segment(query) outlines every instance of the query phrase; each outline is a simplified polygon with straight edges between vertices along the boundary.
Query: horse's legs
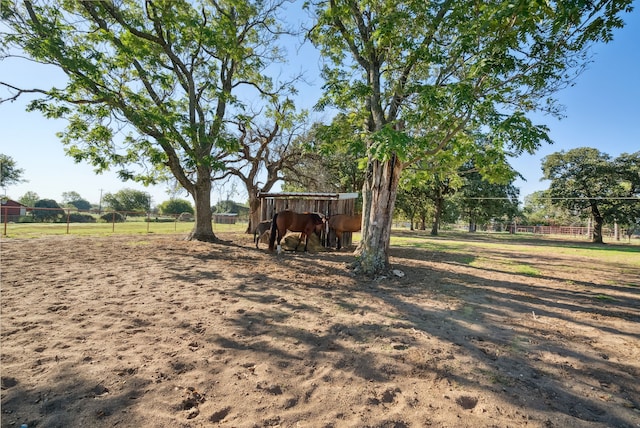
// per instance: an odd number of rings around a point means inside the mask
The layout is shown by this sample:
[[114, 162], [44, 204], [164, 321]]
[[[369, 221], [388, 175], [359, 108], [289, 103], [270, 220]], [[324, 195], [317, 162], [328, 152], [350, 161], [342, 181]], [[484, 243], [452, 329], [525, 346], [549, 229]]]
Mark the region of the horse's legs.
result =
[[295, 249], [296, 252], [297, 250], [297, 249], [302, 241], [303, 237], [305, 238], [305, 243], [304, 252], [308, 251], [307, 250], [308, 234], [304, 231], [302, 231], [299, 237], [299, 240], [297, 245]]
[[340, 250], [341, 248], [342, 236], [342, 232], [336, 230], [337, 244], [337, 250]]
[[266, 237], [267, 243], [268, 241], [270, 236], [267, 234], [269, 234], [269, 230], [265, 230], [267, 231], [263, 231], [257, 238], [255, 244], [256, 244], [256, 248], [259, 248], [259, 242], [263, 240], [263, 236], [264, 238], [266, 234], [267, 235], [267, 239]]
[[314, 232], [314, 227], [312, 227], [306, 226], [302, 232], [301, 231], [300, 237], [298, 242], [298, 246], [296, 246], [296, 250], [302, 241], [303, 237], [305, 238], [305, 242], [304, 251], [306, 254], [308, 247], [308, 242], [310, 234]]
[[277, 247], [275, 248], [280, 248], [280, 244], [282, 239], [284, 235], [285, 232], [286, 234], [286, 228], [283, 234], [280, 229], [281, 228], [277, 228]]

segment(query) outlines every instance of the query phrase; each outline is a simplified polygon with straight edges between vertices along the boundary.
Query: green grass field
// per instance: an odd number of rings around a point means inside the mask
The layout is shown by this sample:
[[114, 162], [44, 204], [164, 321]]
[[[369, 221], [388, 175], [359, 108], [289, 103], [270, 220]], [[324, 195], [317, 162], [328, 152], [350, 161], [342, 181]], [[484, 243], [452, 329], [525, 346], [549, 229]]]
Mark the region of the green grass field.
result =
[[[512, 254], [520, 254], [532, 257], [547, 257], [567, 255], [573, 257], [581, 257], [595, 261], [617, 262], [633, 266], [640, 267], [640, 240], [636, 239], [629, 242], [616, 242], [611, 239], [605, 239], [605, 245], [594, 244], [586, 240], [556, 235], [542, 235], [491, 233], [443, 232], [439, 237], [432, 237], [423, 233], [396, 230], [391, 239], [391, 246], [420, 248], [433, 252], [447, 253], [454, 256], [462, 263], [477, 267], [484, 266], [490, 255], [495, 263], [497, 254], [504, 254], [504, 260], [513, 260], [507, 255]], [[502, 263], [511, 265], [508, 270], [525, 275], [534, 276], [540, 275], [538, 269], [527, 265], [526, 258], [516, 263], [503, 261]]]
[[[102, 236], [152, 233], [157, 234], [187, 234], [193, 229], [193, 222], [147, 222], [142, 219], [135, 219], [120, 223], [72, 223], [68, 225], [64, 223], [10, 223], [6, 225], [6, 238], [34, 238], [49, 235], [67, 235]], [[214, 232], [242, 232], [247, 228], [247, 223], [227, 224], [219, 224], [213, 223]], [[2, 223], [3, 236], [5, 226]]]

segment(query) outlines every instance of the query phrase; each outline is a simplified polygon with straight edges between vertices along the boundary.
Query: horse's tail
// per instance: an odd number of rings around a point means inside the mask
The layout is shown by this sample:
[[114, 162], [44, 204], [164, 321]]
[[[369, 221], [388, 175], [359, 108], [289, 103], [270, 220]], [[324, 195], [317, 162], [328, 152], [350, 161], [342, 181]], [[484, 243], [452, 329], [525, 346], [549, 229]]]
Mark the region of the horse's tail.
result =
[[275, 213], [272, 220], [271, 231], [269, 241], [269, 250], [272, 251], [275, 249], [276, 232], [277, 228], [277, 224], [276, 224], [278, 213]]

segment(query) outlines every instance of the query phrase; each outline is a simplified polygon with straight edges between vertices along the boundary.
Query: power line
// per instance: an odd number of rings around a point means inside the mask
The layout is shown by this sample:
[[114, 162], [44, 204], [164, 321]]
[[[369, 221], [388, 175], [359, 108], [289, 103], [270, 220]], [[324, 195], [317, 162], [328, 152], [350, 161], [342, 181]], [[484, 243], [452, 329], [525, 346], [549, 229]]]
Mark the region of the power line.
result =
[[[585, 201], [596, 200], [631, 200], [640, 202], [640, 198], [638, 197], [582, 197], [539, 197], [536, 199], [555, 200], [581, 200]], [[514, 198], [504, 197], [465, 197], [462, 199], [477, 200], [511, 200]]]

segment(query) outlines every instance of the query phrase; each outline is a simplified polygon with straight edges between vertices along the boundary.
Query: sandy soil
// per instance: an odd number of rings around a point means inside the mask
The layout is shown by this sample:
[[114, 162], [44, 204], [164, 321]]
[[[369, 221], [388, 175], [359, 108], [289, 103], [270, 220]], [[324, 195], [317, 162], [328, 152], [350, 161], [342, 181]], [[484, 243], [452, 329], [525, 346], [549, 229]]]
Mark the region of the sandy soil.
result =
[[[182, 241], [179, 236], [59, 237], [1, 241], [2, 427], [150, 427], [565, 427], [640, 427], [640, 268], [605, 259], [595, 270], [591, 260], [576, 256], [513, 255], [507, 247], [481, 255], [487, 266], [479, 268], [458, 254], [394, 247], [391, 261], [405, 276], [367, 279], [354, 276], [348, 267], [354, 256], [344, 251], [313, 254], [288, 253], [278, 256], [254, 248], [249, 235], [221, 235], [234, 243], [219, 245]], [[508, 272], [506, 260], [520, 257], [541, 274], [529, 275]]]

